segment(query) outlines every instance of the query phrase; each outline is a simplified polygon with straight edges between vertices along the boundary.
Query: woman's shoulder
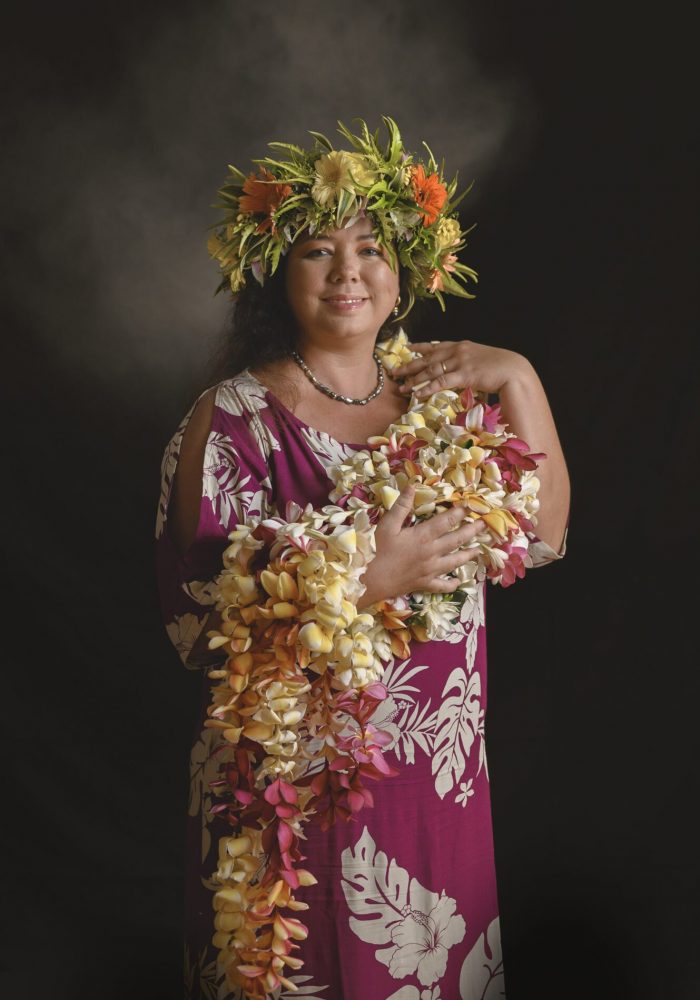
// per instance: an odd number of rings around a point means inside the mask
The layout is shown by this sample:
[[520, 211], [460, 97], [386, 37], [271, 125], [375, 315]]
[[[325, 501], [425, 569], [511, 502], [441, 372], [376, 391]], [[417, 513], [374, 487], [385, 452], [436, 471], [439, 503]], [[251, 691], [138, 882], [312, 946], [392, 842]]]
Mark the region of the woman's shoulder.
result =
[[215, 407], [232, 416], [237, 416], [249, 419], [269, 406], [268, 389], [252, 373], [247, 367], [242, 371], [219, 382], [205, 393], [203, 397], [209, 395], [207, 406]]

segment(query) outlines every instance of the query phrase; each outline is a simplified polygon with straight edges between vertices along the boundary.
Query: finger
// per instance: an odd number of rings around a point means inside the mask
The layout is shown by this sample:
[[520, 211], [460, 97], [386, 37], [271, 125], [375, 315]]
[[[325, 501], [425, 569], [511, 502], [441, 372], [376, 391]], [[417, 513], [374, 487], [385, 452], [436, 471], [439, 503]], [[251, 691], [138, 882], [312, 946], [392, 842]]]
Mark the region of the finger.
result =
[[422, 399], [444, 390], [458, 386], [463, 380], [455, 377], [457, 373], [443, 372], [436, 374], [434, 367], [428, 370], [432, 377], [426, 384], [414, 386], [414, 391], [417, 398]]
[[456, 578], [447, 579], [444, 576], [440, 577], [436, 577], [423, 587], [424, 590], [432, 593], [443, 593], [447, 594], [455, 591], [459, 585], [460, 581]]
[[410, 345], [411, 349], [420, 353], [424, 353], [434, 351], [435, 347], [440, 345], [441, 341], [433, 341], [429, 342], [415, 342]]
[[455, 528], [471, 513], [466, 507], [460, 506], [454, 506], [447, 511], [434, 515], [421, 526], [428, 539], [436, 539], [441, 537]]
[[392, 506], [383, 517], [380, 523], [386, 523], [393, 526], [396, 531], [400, 530], [408, 516], [413, 513], [414, 503], [414, 498], [416, 487], [416, 483], [409, 483], [402, 490]]
[[474, 561], [478, 553], [478, 546], [477, 548], [463, 549], [442, 558], [435, 564], [434, 568], [437, 573], [441, 574], [451, 573], [459, 567], [471, 561]]
[[485, 523], [481, 518], [474, 522], [466, 524], [446, 533], [440, 538], [436, 544], [436, 554], [441, 555], [445, 555], [466, 544], [478, 535], [485, 527]]
[[421, 357], [401, 365], [391, 370], [394, 376], [404, 378], [415, 374], [423, 370], [428, 363], [428, 358]]

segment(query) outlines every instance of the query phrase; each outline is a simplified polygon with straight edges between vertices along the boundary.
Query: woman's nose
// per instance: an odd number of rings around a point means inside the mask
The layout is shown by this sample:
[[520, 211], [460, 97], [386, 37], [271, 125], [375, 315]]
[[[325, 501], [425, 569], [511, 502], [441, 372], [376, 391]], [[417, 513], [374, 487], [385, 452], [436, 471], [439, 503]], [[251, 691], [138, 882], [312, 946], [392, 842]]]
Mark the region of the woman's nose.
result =
[[353, 280], [357, 280], [358, 276], [358, 269], [357, 262], [353, 254], [346, 254], [342, 253], [335, 253], [332, 259], [332, 264], [330, 276], [332, 281]]

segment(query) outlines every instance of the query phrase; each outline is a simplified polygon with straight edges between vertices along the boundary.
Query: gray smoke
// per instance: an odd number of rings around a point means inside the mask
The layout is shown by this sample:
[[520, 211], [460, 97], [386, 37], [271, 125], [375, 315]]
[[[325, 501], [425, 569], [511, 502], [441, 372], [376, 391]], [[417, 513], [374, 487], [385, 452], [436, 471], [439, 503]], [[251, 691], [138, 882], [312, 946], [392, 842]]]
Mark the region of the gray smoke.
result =
[[305, 0], [274, 4], [272, 15], [248, 4], [208, 2], [160, 19], [157, 34], [133, 39], [127, 47], [121, 74], [109, 96], [72, 95], [69, 103], [32, 99], [17, 107], [17, 128], [4, 164], [4, 185], [11, 195], [11, 230], [32, 235], [10, 259], [13, 305], [50, 350], [86, 375], [100, 373], [117, 386], [136, 377], [149, 383], [197, 380], [229, 308], [225, 296], [212, 297], [220, 275], [205, 251], [207, 228], [219, 216], [211, 206], [230, 162], [246, 169], [251, 157], [264, 155], [267, 141], [279, 138], [307, 145], [309, 128], [335, 135], [336, 121], [363, 117], [374, 127], [383, 113], [394, 117], [412, 149], [425, 139], [451, 175], [458, 170], [464, 184], [477, 177], [477, 185], [465, 204], [465, 219], [478, 218], [479, 182], [496, 169], [502, 174], [506, 150], [511, 163], [531, 117], [532, 105], [521, 83], [494, 79], [477, 63], [464, 30], [456, 31], [449, 18], [433, 23], [426, 2], [355, 3], [349, 6]]

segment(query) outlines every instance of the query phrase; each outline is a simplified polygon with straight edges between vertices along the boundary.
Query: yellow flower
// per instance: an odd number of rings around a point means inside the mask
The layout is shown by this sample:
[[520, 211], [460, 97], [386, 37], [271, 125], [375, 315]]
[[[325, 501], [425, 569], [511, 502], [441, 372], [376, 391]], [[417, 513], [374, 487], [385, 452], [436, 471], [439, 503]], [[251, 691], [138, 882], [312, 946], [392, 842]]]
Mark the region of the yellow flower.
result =
[[456, 219], [446, 218], [439, 222], [437, 230], [437, 244], [439, 249], [446, 249], [456, 244], [460, 238], [460, 226]]
[[355, 165], [352, 158], [352, 154], [342, 151], [333, 151], [320, 157], [315, 163], [316, 178], [313, 185], [311, 193], [314, 200], [323, 207], [328, 207], [336, 200], [341, 191], [354, 192], [355, 184], [352, 170]]
[[378, 176], [377, 170], [372, 168], [366, 158], [357, 152], [348, 154], [351, 161], [350, 168], [353, 178], [359, 186], [370, 188], [376, 180]]
[[298, 636], [299, 642], [306, 648], [314, 652], [322, 652], [326, 653], [330, 652], [332, 648], [332, 644], [331, 640], [327, 634], [323, 632], [315, 622], [309, 622], [300, 629]]
[[504, 509], [496, 509], [483, 514], [483, 520], [495, 533], [502, 537], [506, 537], [509, 530], [518, 529], [518, 523], [511, 513]]

